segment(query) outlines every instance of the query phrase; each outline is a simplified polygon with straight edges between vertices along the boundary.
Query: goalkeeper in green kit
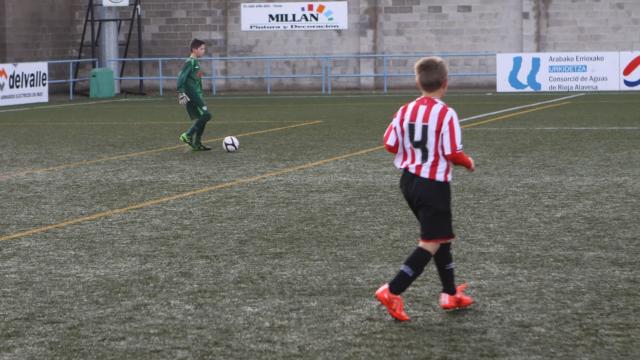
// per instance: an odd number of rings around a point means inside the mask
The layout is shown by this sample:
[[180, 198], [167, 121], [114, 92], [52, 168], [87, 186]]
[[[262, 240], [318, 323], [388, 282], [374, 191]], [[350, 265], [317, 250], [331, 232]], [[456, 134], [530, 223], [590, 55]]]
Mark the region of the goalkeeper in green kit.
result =
[[211, 119], [211, 115], [203, 99], [202, 80], [201, 78], [203, 74], [200, 69], [198, 59], [205, 55], [205, 42], [195, 39], [190, 44], [191, 52], [190, 57], [186, 60], [178, 77], [177, 86], [179, 104], [186, 105], [186, 109], [193, 123], [187, 132], [181, 134], [179, 138], [182, 142], [186, 143], [193, 151], [204, 151], [211, 150], [211, 148], [204, 146], [201, 141], [204, 130], [207, 122]]

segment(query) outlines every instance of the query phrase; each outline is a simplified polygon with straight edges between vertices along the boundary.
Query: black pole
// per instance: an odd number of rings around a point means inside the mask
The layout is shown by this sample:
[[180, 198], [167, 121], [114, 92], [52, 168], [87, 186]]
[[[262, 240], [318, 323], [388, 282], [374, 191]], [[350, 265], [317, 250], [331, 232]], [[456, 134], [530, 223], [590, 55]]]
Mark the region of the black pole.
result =
[[[90, 16], [91, 20], [91, 53], [92, 59], [95, 59], [95, 29], [95, 22], [94, 13], [93, 0], [89, 0], [89, 4], [91, 13]], [[96, 66], [95, 61], [91, 63], [93, 63], [93, 68], [97, 67]]]
[[[81, 36], [80, 47], [79, 45], [78, 55], [77, 59], [80, 60], [82, 59], [84, 44], [87, 31], [87, 27], [89, 22], [90, 12], [91, 7], [89, 5], [85, 14], [85, 19], [83, 27], [83, 31]], [[78, 62], [75, 67], [74, 75], [74, 79], [78, 79], [79, 69], [80, 67]], [[76, 83], [74, 81], [71, 86], [72, 86], [72, 90], [75, 95], [75, 87]]]
[[[141, 58], [143, 57], [142, 34], [141, 13], [141, 0], [136, 0], [137, 19], [138, 31], [138, 51], [139, 49], [138, 57]], [[140, 78], [139, 83], [139, 91], [142, 95], [144, 87], [143, 82], [142, 76], [143, 78], [143, 65], [142, 61], [139, 61], [139, 74]]]

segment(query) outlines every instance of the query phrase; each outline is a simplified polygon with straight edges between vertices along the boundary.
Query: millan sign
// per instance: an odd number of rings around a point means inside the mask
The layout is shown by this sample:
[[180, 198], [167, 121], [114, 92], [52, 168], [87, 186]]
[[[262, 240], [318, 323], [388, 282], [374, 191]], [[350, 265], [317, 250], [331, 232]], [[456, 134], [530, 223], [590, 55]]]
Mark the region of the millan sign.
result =
[[308, 30], [337, 30], [348, 29], [348, 6], [346, 1], [339, 2], [302, 2], [280, 3], [243, 3], [241, 6], [241, 29], [244, 31], [276, 31], [280, 30], [285, 31]]

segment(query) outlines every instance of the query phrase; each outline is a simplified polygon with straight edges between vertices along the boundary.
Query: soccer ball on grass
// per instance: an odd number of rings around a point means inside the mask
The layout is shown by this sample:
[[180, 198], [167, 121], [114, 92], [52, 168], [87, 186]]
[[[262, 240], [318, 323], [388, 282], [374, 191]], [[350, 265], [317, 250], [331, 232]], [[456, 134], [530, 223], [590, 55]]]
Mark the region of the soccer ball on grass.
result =
[[236, 152], [239, 148], [239, 143], [238, 139], [234, 136], [228, 136], [224, 138], [222, 145], [223, 149], [227, 152]]

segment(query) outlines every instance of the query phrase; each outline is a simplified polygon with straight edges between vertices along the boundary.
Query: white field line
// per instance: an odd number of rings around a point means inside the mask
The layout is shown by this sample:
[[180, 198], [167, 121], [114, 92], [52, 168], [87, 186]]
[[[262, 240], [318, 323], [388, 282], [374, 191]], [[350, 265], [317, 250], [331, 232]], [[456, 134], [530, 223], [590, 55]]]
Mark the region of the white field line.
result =
[[459, 120], [460, 123], [464, 122], [493, 115], [501, 114], [502, 113], [526, 108], [533, 107], [546, 104], [565, 100], [585, 95], [585, 93], [577, 94], [560, 98], [539, 102], [510, 108], [496, 111], [488, 113], [481, 114], [465, 118]]
[[113, 100], [95, 101], [90, 102], [86, 102], [67, 104], [36, 106], [22, 108], [16, 108], [10, 109], [0, 110], [0, 113], [9, 112], [14, 112], [32, 110], [47, 109], [65, 107], [77, 106], [86, 105], [91, 105], [109, 103], [126, 101], [130, 101], [127, 99], [117, 99]]
[[[9, 112], [57, 108], [77, 106], [88, 105], [92, 105], [127, 101], [131, 102], [154, 101], [165, 101], [165, 98], [127, 98], [123, 99], [119, 99], [87, 102], [53, 105], [35, 106], [21, 108], [17, 108], [0, 110], [0, 113]], [[554, 99], [533, 104], [521, 106], [490, 113], [477, 115], [476, 116], [460, 120], [461, 121], [471, 120], [504, 112], [563, 100], [585, 95], [583, 92], [579, 94], [573, 95], [557, 99]], [[402, 94], [394, 95], [390, 94], [386, 95], [382, 94], [365, 95], [341, 95], [342, 98], [360, 98], [385, 96], [392, 97], [405, 97], [409, 94]], [[326, 98], [328, 95], [313, 95], [311, 96], [272, 96], [275, 98]], [[226, 96], [221, 99], [237, 99], [254, 98], [256, 97], [234, 96]], [[480, 94], [462, 94], [450, 93], [448, 97], [461, 96], [482, 95]], [[219, 99], [222, 97], [207, 97], [207, 99]]]

